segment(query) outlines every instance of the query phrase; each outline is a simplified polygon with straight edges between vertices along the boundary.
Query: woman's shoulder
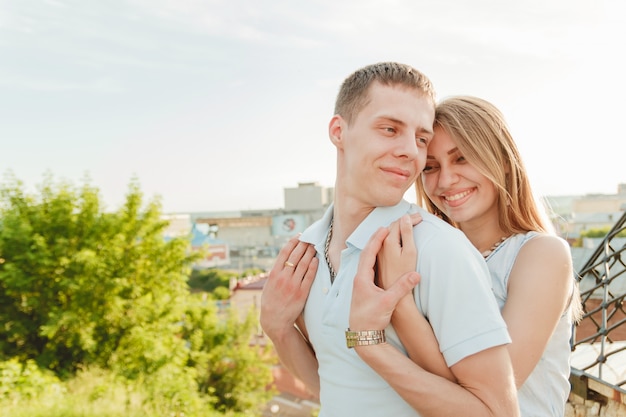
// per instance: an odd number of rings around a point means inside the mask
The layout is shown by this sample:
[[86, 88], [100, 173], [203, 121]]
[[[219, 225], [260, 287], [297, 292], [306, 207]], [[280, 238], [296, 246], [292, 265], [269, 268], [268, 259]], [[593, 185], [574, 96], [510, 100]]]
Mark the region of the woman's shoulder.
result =
[[523, 243], [516, 257], [515, 264], [518, 268], [522, 266], [527, 270], [532, 269], [541, 270], [545, 272], [551, 271], [555, 272], [558, 271], [571, 270], [572, 266], [572, 262], [571, 251], [568, 243], [563, 239], [553, 234], [533, 232], [531, 236]]
[[562, 238], [556, 235], [542, 232], [529, 232], [525, 235], [525, 239], [521, 251], [532, 252], [538, 252], [555, 256], [562, 254], [570, 256], [571, 252], [569, 244]]

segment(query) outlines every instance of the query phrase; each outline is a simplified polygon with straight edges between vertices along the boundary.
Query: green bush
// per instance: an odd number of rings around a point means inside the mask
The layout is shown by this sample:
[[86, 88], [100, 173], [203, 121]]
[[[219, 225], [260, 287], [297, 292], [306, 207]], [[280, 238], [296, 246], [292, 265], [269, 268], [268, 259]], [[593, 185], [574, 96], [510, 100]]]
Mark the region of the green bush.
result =
[[192, 290], [210, 292], [214, 292], [215, 289], [220, 288], [224, 288], [228, 290], [230, 286], [230, 280], [237, 277], [237, 273], [216, 269], [194, 269], [191, 273], [189, 280], [189, 286]]
[[[167, 371], [143, 381], [129, 381], [109, 371], [94, 368], [92, 369], [79, 371], [74, 377], [62, 383], [61, 389], [54, 398], [41, 393], [38, 397], [22, 397], [16, 400], [0, 399], [0, 409], [3, 417], [184, 417], [237, 417], [238, 413], [221, 413], [213, 410], [211, 403], [193, 389], [194, 382], [187, 376], [179, 378]], [[177, 370], [171, 370], [176, 374]]]
[[228, 309], [226, 317], [220, 318], [215, 312], [216, 308], [210, 299], [203, 302], [201, 296], [195, 295], [197, 302], [189, 305], [185, 318], [182, 336], [189, 344], [190, 356], [188, 365], [196, 369], [199, 391], [216, 399], [215, 408], [223, 412], [229, 411], [242, 412], [247, 411], [267, 402], [274, 393], [266, 389], [272, 382], [271, 366], [275, 359], [267, 355], [262, 347], [251, 345], [251, 341], [256, 333], [257, 321], [256, 313], [250, 312], [243, 324], [234, 310]]
[[0, 256], [5, 260], [0, 266], [0, 322], [6, 323], [4, 331], [0, 332], [0, 352], [6, 356], [33, 359], [42, 367], [52, 369], [59, 375], [70, 375], [80, 366], [91, 365], [106, 366], [130, 357], [136, 364], [129, 372], [150, 372], [170, 359], [162, 350], [180, 349], [172, 339], [172, 329], [182, 314], [182, 304], [188, 293], [186, 281], [194, 255], [189, 254], [190, 241], [184, 239], [164, 240], [163, 232], [168, 223], [162, 221], [159, 203], [155, 200], [143, 207], [142, 196], [137, 184], [131, 184], [125, 204], [117, 211], [105, 212], [101, 206], [97, 189], [87, 185], [77, 190], [67, 183], [56, 184], [50, 178], [41, 186], [39, 195], [26, 195], [18, 181], [0, 190], [1, 201]]
[[[53, 401], [46, 416], [130, 416], [171, 416], [184, 413], [188, 417], [200, 409], [215, 409], [222, 413], [256, 415], [269, 396], [265, 388], [271, 382], [270, 361], [259, 351], [249, 345], [257, 326], [249, 320], [241, 324], [233, 312], [224, 316], [217, 312], [214, 300], [190, 294], [188, 280], [195, 257], [186, 238], [165, 240], [163, 232], [168, 223], [163, 220], [158, 200], [143, 203], [138, 183], [131, 183], [125, 202], [119, 210], [107, 211], [101, 206], [98, 189], [87, 184], [78, 189], [67, 183], [55, 183], [49, 176], [35, 195], [24, 192], [22, 183], [12, 178], [0, 187], [0, 324], [0, 360], [4, 360], [0, 382], [0, 401], [10, 404], [32, 400], [29, 404], [31, 414], [14, 414], [38, 416], [37, 402]], [[216, 288], [227, 288], [232, 274], [217, 271], [202, 278]], [[59, 380], [78, 399], [76, 403], [58, 389]], [[65, 395], [62, 402], [53, 395]]]
[[0, 400], [9, 401], [18, 401], [24, 399], [32, 399], [37, 398], [47, 393], [52, 394], [62, 392], [61, 381], [50, 371], [40, 370], [33, 360], [28, 360], [21, 364], [17, 358], [13, 358], [7, 361], [0, 362]]

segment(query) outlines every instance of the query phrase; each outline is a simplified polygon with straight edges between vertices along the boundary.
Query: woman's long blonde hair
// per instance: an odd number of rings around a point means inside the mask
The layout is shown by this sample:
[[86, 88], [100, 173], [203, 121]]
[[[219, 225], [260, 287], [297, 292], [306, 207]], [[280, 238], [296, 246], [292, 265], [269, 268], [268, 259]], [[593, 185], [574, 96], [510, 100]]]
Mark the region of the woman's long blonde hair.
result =
[[[439, 126], [449, 134], [466, 160], [493, 183], [499, 195], [498, 206], [500, 227], [506, 234], [521, 233], [532, 231], [553, 233], [554, 230], [545, 210], [541, 210], [531, 188], [528, 176], [519, 152], [501, 112], [492, 104], [482, 99], [469, 96], [458, 96], [445, 99], [436, 106], [435, 127]], [[425, 193], [422, 182], [416, 180], [417, 202], [457, 227], [445, 214], [440, 212]]]
[[[548, 218], [546, 210], [541, 208], [532, 191], [528, 176], [517, 147], [512, 137], [502, 114], [494, 105], [482, 99], [468, 96], [450, 97], [436, 106], [435, 125], [444, 129], [451, 137], [466, 160], [495, 185], [499, 196], [498, 200], [499, 224], [505, 234], [522, 233], [533, 231], [555, 234], [554, 228]], [[422, 182], [419, 178], [416, 182], [417, 202], [453, 225], [458, 226], [435, 206], [425, 193]], [[583, 313], [577, 279], [568, 305], [573, 322], [579, 322]]]

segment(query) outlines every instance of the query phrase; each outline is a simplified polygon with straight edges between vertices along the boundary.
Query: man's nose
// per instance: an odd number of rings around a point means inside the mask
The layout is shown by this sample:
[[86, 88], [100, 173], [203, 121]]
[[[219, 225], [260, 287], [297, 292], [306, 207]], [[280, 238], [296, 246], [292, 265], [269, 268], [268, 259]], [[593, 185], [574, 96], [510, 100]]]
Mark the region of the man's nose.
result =
[[417, 139], [412, 135], [406, 134], [398, 138], [398, 142], [396, 148], [396, 155], [402, 157], [406, 157], [412, 159], [416, 158], [419, 152], [417, 144]]

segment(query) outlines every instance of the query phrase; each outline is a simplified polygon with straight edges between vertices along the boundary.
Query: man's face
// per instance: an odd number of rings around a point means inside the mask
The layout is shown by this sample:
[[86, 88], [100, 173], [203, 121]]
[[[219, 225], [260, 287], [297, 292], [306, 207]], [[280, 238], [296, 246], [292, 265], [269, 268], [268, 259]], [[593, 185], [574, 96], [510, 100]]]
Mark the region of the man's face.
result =
[[431, 101], [416, 90], [400, 86], [386, 86], [375, 82], [369, 89], [369, 102], [356, 116], [349, 127], [343, 118], [334, 117], [334, 122], [339, 123], [340, 128], [333, 130], [333, 120], [330, 127], [331, 137], [338, 132], [339, 140], [333, 139], [338, 149], [338, 187], [346, 194], [366, 207], [389, 206], [397, 204], [425, 166], [426, 160], [426, 148], [433, 135], [434, 107]]

